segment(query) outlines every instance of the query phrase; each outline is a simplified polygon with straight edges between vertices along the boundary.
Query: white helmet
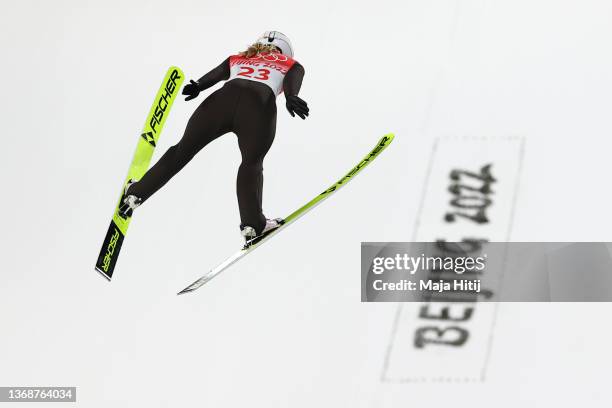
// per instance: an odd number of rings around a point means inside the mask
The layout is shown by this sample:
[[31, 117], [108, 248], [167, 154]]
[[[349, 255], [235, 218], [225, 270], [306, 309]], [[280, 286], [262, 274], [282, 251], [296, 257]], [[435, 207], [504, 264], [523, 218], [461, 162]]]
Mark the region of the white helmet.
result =
[[266, 31], [257, 41], [257, 43], [264, 44], [270, 44], [275, 46], [280, 49], [282, 54], [286, 55], [292, 58], [293, 56], [293, 49], [290, 41], [288, 37], [282, 33], [278, 31]]

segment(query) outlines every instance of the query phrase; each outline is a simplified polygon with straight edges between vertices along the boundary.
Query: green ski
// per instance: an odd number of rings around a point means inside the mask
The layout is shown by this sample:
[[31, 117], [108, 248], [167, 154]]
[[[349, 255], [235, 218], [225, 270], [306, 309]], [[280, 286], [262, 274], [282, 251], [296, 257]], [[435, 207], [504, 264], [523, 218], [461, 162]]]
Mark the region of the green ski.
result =
[[[180, 87], [184, 79], [184, 75], [180, 68], [174, 66], [169, 68], [166, 74], [147, 117], [143, 130], [139, 138], [138, 144], [120, 195], [120, 202], [125, 186], [129, 180], [138, 180], [147, 172], [155, 148], [171, 107], [179, 92]], [[115, 211], [96, 263], [95, 269], [110, 281], [112, 277], [124, 238], [127, 232], [131, 217], [123, 218], [117, 213], [121, 202], [115, 207]]]
[[394, 137], [394, 135], [390, 133], [381, 138], [373, 150], [343, 177], [337, 182], [304, 205], [285, 218], [279, 227], [250, 241], [240, 250], [190, 285], [178, 293], [178, 295], [194, 291], [209, 281], [236, 262], [257, 248], [266, 241], [309, 211], [337, 191], [347, 183], [373, 160], [390, 144]]

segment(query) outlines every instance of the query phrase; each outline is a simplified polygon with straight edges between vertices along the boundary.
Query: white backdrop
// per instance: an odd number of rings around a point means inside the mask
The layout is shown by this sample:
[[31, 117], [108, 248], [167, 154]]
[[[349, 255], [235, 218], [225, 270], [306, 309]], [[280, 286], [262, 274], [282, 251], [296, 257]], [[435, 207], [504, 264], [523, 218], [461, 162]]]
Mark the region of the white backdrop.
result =
[[[0, 1], [2, 156], [0, 163], [3, 223], [0, 298], [0, 385], [77, 385], [79, 407], [219, 407], [406, 406], [412, 403], [508, 407], [539, 404], [605, 406], [609, 355], [609, 305], [500, 304], [486, 378], [476, 383], [387, 383], [380, 380], [397, 304], [360, 304], [359, 242], [411, 240], [432, 144], [438, 136], [523, 137], [526, 145], [510, 239], [518, 241], [611, 241], [609, 183], [612, 92], [611, 3], [607, 1], [526, 0], [342, 1], [277, 2], [145, 1]], [[174, 293], [238, 248], [241, 242], [234, 185], [240, 155], [233, 135], [228, 135], [208, 146], [179, 175], [136, 212], [111, 284], [92, 270], [147, 111], [168, 65], [179, 65], [194, 80], [269, 29], [281, 30], [292, 38], [297, 59], [307, 68], [301, 96], [310, 103], [311, 117], [305, 121], [289, 117], [280, 96], [277, 138], [266, 160], [264, 209], [269, 217], [285, 216], [341, 176], [386, 132], [396, 132], [395, 142], [351, 185], [246, 259], [191, 296], [176, 297]], [[175, 103], [153, 160], [177, 141], [197, 101]]]

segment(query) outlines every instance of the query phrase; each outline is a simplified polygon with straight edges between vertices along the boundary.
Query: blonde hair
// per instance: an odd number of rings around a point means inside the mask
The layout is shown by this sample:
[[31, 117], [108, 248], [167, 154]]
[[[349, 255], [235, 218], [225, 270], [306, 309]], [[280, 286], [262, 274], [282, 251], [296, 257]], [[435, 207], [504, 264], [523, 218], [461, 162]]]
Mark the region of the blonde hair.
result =
[[278, 48], [275, 45], [271, 44], [254, 43], [248, 47], [245, 51], [239, 53], [239, 55], [245, 57], [250, 58], [258, 54], [263, 53], [278, 52]]

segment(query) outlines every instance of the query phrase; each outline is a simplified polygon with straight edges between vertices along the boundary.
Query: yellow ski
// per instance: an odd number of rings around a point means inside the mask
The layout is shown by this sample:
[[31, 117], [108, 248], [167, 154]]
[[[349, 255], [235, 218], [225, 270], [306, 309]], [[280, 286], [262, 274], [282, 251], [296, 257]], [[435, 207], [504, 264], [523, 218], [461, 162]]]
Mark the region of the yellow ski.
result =
[[373, 160], [390, 144], [394, 137], [391, 133], [382, 137], [372, 151], [365, 157], [343, 177], [331, 186], [304, 205], [286, 217], [281, 224], [281, 226], [248, 242], [243, 248], [197, 280], [179, 292], [178, 295], [194, 291], [209, 281], [236, 262], [257, 248], [266, 241], [312, 209], [317, 205], [332, 195], [347, 183]]
[[[160, 87], [153, 104], [149, 112], [126, 178], [122, 188], [121, 198], [125, 186], [129, 180], [139, 180], [147, 171], [156, 146], [171, 107], [179, 92], [184, 79], [184, 75], [180, 68], [174, 66], [169, 68]], [[120, 201], [115, 208], [114, 214], [97, 260], [95, 269], [110, 281], [112, 277], [121, 247], [129, 225], [131, 217], [122, 218], [118, 213]]]

